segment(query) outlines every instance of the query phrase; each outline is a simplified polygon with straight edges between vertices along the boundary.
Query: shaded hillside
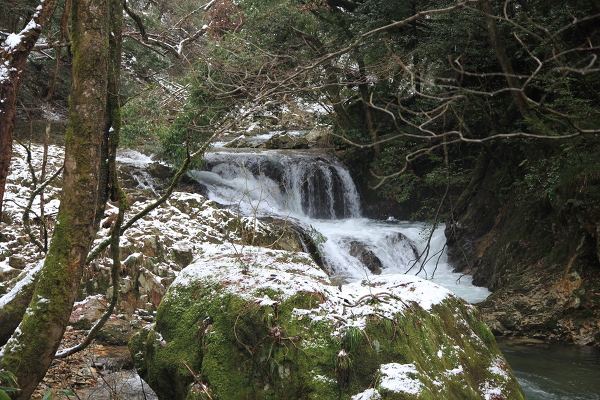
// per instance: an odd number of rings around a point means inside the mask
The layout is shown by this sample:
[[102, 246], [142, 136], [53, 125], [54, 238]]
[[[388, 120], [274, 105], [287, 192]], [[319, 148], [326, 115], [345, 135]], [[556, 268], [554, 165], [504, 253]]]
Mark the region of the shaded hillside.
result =
[[587, 345], [598, 345], [600, 341], [600, 321], [598, 317], [600, 308], [600, 154], [598, 144], [593, 137], [553, 146], [540, 143], [536, 152], [525, 153], [509, 152], [506, 147], [498, 146], [481, 153], [471, 183], [459, 201], [455, 223], [448, 223], [449, 253], [458, 270], [473, 273], [475, 282], [488, 287], [495, 292], [480, 306], [486, 320], [496, 334], [513, 335], [562, 340]]

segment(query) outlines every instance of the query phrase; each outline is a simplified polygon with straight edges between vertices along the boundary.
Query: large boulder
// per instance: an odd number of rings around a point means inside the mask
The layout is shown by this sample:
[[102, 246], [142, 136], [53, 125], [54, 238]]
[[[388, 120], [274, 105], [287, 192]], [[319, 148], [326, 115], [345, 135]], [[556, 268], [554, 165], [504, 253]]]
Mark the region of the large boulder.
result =
[[170, 287], [157, 312], [156, 324], [134, 336], [130, 342], [130, 350], [138, 372], [162, 399], [317, 399], [321, 400], [336, 399], [525, 399], [509, 367], [497, 347], [493, 336], [474, 308], [437, 285], [413, 276], [401, 275], [380, 275], [361, 282], [340, 286], [333, 286], [326, 274], [304, 253], [296, 253], [253, 247], [205, 244], [197, 260], [182, 271]]
[[349, 254], [354, 257], [363, 265], [374, 275], [378, 275], [382, 273], [383, 266], [381, 260], [376, 256], [374, 252], [369, 249], [366, 244], [362, 243], [359, 241], [354, 240], [350, 242], [350, 249]]

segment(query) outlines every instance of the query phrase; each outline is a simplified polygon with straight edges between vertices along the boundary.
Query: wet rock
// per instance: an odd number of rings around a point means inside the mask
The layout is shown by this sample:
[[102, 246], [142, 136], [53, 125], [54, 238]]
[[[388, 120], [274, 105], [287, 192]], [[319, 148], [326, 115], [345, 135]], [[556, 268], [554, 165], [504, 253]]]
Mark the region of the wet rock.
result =
[[13, 255], [9, 257], [8, 261], [8, 265], [13, 268], [19, 270], [23, 270], [26, 266], [27, 265], [26, 260], [22, 257]]
[[131, 193], [132, 196], [137, 197], [142, 196], [144, 192], [148, 196], [156, 197], [157, 193], [166, 189], [171, 182], [173, 176], [173, 172], [170, 167], [155, 162], [142, 165], [119, 163], [118, 168], [122, 186], [124, 187], [126, 192]]
[[224, 147], [229, 148], [254, 148], [259, 147], [260, 143], [256, 141], [254, 141], [247, 137], [242, 135], [234, 139], [225, 145]]
[[191, 247], [184, 242], [178, 242], [173, 245], [174, 246], [170, 249], [174, 260], [180, 267], [184, 268], [192, 262], [193, 258], [193, 251]]
[[75, 303], [69, 321], [71, 326], [72, 326], [76, 329], [89, 329], [96, 321], [100, 319], [107, 307], [108, 301], [104, 295], [95, 295], [93, 296], [88, 296], [83, 300]]
[[135, 371], [120, 371], [116, 373], [104, 374], [100, 384], [90, 388], [81, 389], [77, 390], [78, 398], [84, 399], [105, 400], [121, 399], [134, 400], [158, 400], [158, 398], [152, 390], [139, 376]]
[[322, 127], [316, 127], [309, 131], [306, 135], [306, 139], [311, 142], [323, 141], [327, 140], [331, 133], [328, 128]]
[[270, 139], [265, 142], [265, 148], [270, 149], [302, 149], [308, 147], [308, 141], [305, 137], [294, 136], [287, 134], [274, 134]]
[[479, 306], [484, 320], [496, 335], [525, 337], [549, 340], [565, 341], [581, 345], [593, 345], [598, 343], [598, 332], [600, 328], [597, 318], [572, 318], [580, 314], [586, 315], [588, 311], [581, 300], [588, 301], [589, 297], [595, 295], [586, 293], [582, 280], [577, 272], [573, 272], [564, 276], [553, 284], [548, 282], [547, 277], [531, 276], [526, 272], [523, 276], [523, 284], [517, 288], [513, 287], [503, 288], [495, 292]]
[[[96, 339], [98, 343], [105, 345], [120, 346], [126, 346], [128, 342], [137, 330], [130, 321], [127, 320], [118, 316], [113, 315], [107, 321], [102, 329], [98, 334]], [[116, 367], [121, 361], [112, 358], [110, 362], [112, 364], [111, 368], [105, 367], [109, 369], [116, 370], [121, 369]], [[117, 357], [122, 359], [123, 366], [127, 361], [122, 357]]]
[[380, 259], [370, 250], [362, 243], [353, 240], [350, 244], [350, 255], [356, 258], [372, 273], [376, 275], [381, 274], [383, 266]]
[[22, 271], [21, 269], [17, 269], [12, 267], [13, 266], [8, 265], [4, 262], [0, 262], [0, 282], [5, 282], [10, 280], [18, 276]]
[[245, 225], [242, 234], [242, 242], [247, 245], [260, 246], [266, 247], [278, 250], [284, 250], [294, 252], [300, 252], [305, 251], [304, 240], [304, 231], [300, 223], [291, 218], [286, 219], [268, 218], [261, 218], [260, 220], [256, 220], [256, 224], [250, 223]]

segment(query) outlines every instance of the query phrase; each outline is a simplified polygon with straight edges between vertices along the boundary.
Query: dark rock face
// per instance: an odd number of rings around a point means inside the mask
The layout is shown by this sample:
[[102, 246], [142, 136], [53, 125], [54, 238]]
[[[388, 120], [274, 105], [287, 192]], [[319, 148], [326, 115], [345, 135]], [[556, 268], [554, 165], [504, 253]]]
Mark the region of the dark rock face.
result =
[[356, 241], [352, 241], [351, 246], [350, 255], [356, 258], [375, 275], [381, 274], [383, 266], [379, 258], [370, 250], [362, 243]]
[[598, 259], [598, 227], [600, 223], [600, 178], [589, 176], [577, 183], [577, 175], [569, 182], [557, 188], [552, 197], [544, 196], [530, 188], [523, 187], [501, 194], [494, 186], [506, 171], [488, 159], [469, 189], [470, 197], [458, 207], [459, 212], [454, 224], [447, 224], [448, 250], [449, 258], [459, 271], [473, 274], [475, 284], [485, 286], [495, 292], [479, 306], [484, 318], [496, 335], [512, 335], [565, 341], [583, 345], [600, 345], [600, 263]]

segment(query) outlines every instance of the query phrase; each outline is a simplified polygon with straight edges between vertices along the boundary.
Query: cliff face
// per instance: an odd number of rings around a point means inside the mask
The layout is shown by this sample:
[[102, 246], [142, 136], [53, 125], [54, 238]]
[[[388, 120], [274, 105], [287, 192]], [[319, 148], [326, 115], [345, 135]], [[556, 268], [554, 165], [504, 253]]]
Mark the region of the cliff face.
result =
[[521, 161], [500, 162], [501, 155], [488, 153], [480, 156], [473, 180], [458, 203], [456, 219], [447, 225], [449, 255], [457, 270], [473, 273], [475, 284], [486, 286], [495, 293], [479, 306], [484, 318], [496, 335], [514, 335], [559, 340], [587, 345], [600, 345], [600, 176], [598, 172], [600, 157], [593, 147], [575, 153], [532, 157]]
[[398, 275], [380, 275], [363, 282], [337, 286], [331, 284], [327, 275], [305, 255], [249, 246], [226, 258], [219, 245], [206, 245], [195, 263], [184, 269], [169, 289], [159, 308], [155, 326], [134, 336], [129, 346], [138, 371], [162, 399], [355, 399], [524, 399], [520, 387], [499, 350], [489, 329], [480, 319], [475, 309], [443, 288], [414, 276]]

